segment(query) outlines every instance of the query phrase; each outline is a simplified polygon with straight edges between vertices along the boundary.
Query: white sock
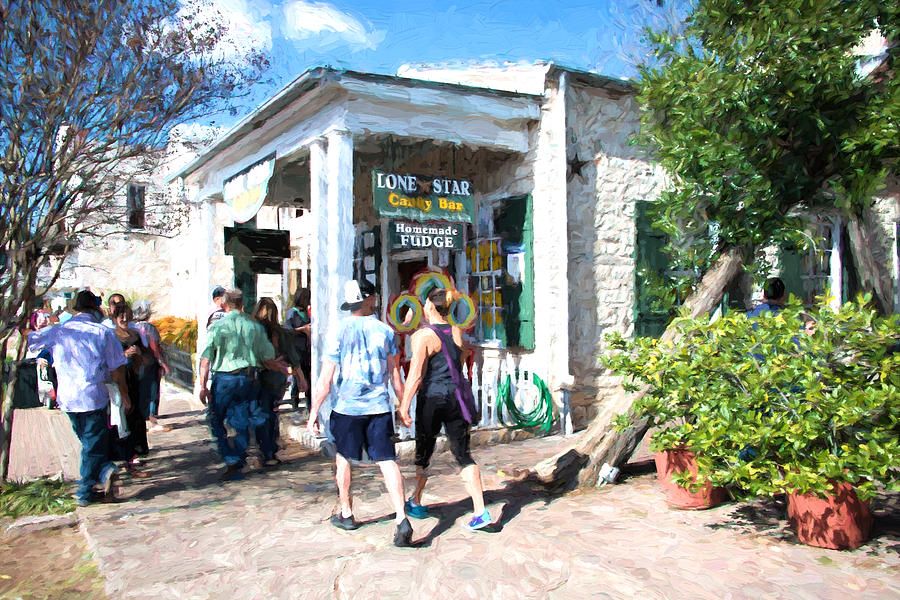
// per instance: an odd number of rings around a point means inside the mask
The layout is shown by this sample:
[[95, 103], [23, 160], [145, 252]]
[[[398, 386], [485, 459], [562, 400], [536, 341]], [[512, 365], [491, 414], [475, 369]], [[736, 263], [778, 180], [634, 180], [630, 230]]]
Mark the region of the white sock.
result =
[[352, 516], [352, 509], [346, 509], [346, 511], [343, 507], [341, 510], [341, 516], [344, 518], [348, 518]]
[[398, 513], [395, 519], [395, 523], [398, 525], [402, 523], [406, 518], [406, 514], [404, 513]]

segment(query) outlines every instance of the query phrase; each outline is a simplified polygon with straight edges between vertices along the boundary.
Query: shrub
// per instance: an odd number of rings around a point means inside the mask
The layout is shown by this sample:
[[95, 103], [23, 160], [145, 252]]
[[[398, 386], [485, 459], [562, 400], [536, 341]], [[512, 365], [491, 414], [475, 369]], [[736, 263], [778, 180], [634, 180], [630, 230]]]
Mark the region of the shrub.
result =
[[[822, 306], [806, 314], [799, 302], [793, 301], [779, 314], [766, 313], [756, 320], [737, 313], [717, 320], [678, 318], [674, 324], [684, 336], [675, 344], [649, 339], [625, 340], [618, 336], [611, 338], [612, 346], [622, 352], [605, 359], [610, 368], [625, 377], [628, 389], [649, 386], [628, 415], [620, 415], [617, 425], [624, 428], [634, 417], [645, 417], [662, 428], [651, 438], [654, 451], [683, 446], [698, 454], [698, 481], [731, 486], [735, 495], [754, 496], [791, 492], [827, 494], [834, 482], [845, 481], [855, 486], [862, 499], [873, 495], [878, 484], [895, 490], [900, 470], [900, 321], [897, 316], [879, 317], [868, 305], [864, 296], [834, 311]], [[811, 318], [818, 324], [814, 333], [803, 332], [802, 324]]]

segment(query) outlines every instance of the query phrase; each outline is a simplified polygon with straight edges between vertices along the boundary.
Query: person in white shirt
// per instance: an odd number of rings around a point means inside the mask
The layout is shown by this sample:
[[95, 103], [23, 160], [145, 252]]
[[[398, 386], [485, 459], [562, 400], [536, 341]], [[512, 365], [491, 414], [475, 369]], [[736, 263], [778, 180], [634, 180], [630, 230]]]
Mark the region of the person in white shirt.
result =
[[125, 357], [121, 346], [113, 331], [97, 322], [93, 314], [97, 306], [97, 299], [90, 291], [81, 291], [76, 297], [74, 309], [77, 314], [64, 323], [33, 332], [27, 337], [31, 349], [49, 349], [57, 370], [58, 384], [57, 400], [61, 410], [68, 415], [74, 431], [82, 445], [81, 458], [81, 479], [77, 487], [76, 498], [79, 505], [84, 506], [93, 501], [93, 484], [103, 484], [104, 500], [114, 500], [113, 485], [118, 470], [109, 458], [107, 416], [109, 401], [106, 382], [110, 377], [118, 388], [127, 411], [132, 409], [125, 378]]

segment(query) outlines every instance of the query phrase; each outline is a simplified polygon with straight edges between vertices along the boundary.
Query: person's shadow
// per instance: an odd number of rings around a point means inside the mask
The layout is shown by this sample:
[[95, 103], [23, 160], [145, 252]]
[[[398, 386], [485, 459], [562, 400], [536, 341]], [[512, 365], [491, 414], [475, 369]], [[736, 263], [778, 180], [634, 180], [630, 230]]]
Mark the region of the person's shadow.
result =
[[[475, 533], [500, 533], [506, 524], [519, 515], [523, 507], [538, 502], [543, 502], [545, 506], [574, 489], [577, 473], [587, 461], [586, 457], [578, 454], [574, 460], [567, 460], [568, 456], [559, 459], [557, 468], [550, 480], [557, 483], [550, 485], [543, 481], [533, 472], [524, 472], [521, 478], [506, 481], [500, 489], [484, 490], [484, 502], [486, 506], [493, 504], [502, 503], [503, 507], [499, 516], [495, 518], [489, 526], [480, 529]], [[413, 547], [430, 547], [432, 541], [469, 515], [473, 509], [471, 498], [465, 497], [457, 501], [428, 505], [430, 518], [436, 517], [438, 522], [427, 535], [412, 542]], [[360, 523], [361, 526], [384, 521], [393, 520], [395, 515], [392, 513], [383, 517], [376, 518]]]
[[[528, 478], [522, 480], [509, 481], [500, 489], [484, 490], [484, 501], [486, 506], [502, 503], [503, 507], [498, 517], [490, 524], [475, 533], [500, 533], [509, 522], [520, 514], [523, 507], [536, 502], [543, 502], [545, 506], [563, 495], [563, 491], [552, 492], [535, 480]], [[433, 540], [454, 526], [461, 527], [461, 520], [471, 515], [473, 509], [471, 498], [467, 497], [454, 502], [428, 505], [430, 517], [437, 517], [438, 522], [425, 537], [413, 541], [413, 547], [430, 547]]]

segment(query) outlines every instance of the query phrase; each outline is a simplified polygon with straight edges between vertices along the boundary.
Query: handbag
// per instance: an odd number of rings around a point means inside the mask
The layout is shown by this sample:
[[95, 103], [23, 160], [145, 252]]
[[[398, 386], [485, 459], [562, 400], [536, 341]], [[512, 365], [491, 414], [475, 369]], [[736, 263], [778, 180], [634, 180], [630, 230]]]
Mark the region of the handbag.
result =
[[452, 380], [455, 386], [455, 394], [464, 420], [470, 425], [477, 423], [480, 419], [480, 415], [476, 407], [475, 402], [474, 395], [472, 391], [471, 382], [461, 374], [451, 356], [447, 347], [447, 341], [444, 334], [438, 328], [432, 325], [427, 326], [434, 331], [440, 340], [442, 349], [447, 363]]
[[119, 439], [123, 439], [130, 435], [127, 419], [126, 410], [117, 384], [113, 383], [106, 383], [106, 387], [109, 395], [109, 414], [110, 426], [116, 426]]

